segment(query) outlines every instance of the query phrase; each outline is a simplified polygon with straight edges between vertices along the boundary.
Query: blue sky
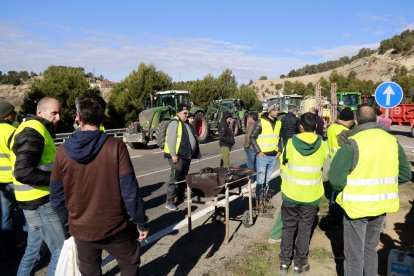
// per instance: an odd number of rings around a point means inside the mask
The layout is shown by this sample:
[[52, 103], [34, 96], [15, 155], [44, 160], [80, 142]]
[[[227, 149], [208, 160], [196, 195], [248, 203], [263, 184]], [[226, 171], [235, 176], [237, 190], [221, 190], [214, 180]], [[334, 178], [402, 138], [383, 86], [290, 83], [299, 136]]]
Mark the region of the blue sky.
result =
[[379, 46], [379, 42], [398, 34], [407, 29], [414, 29], [414, 0], [317, 1], [258, 1], [229, 0], [189, 1], [172, 0], [134, 1], [82, 1], [78, 0], [56, 1], [47, 0], [37, 1], [3, 1], [0, 11], [0, 71], [22, 70], [42, 72], [50, 65], [80, 66], [97, 75], [103, 75], [111, 80], [120, 81], [137, 68], [140, 63], [152, 64], [172, 77], [174, 81], [203, 79], [208, 73], [216, 77], [226, 69], [232, 70], [238, 82], [242, 84], [266, 75], [269, 79], [277, 79], [280, 75], [303, 66], [354, 55], [364, 46], [373, 49]]

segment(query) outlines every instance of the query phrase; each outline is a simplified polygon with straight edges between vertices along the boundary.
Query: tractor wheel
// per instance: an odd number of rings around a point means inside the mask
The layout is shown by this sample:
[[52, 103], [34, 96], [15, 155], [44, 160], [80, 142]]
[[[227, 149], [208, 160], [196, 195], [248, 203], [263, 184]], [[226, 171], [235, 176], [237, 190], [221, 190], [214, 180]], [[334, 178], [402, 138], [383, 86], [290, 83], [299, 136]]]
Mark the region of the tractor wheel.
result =
[[161, 121], [158, 126], [156, 130], [155, 135], [156, 141], [158, 146], [162, 149], [164, 148], [166, 133], [169, 121]]
[[414, 139], [414, 125], [411, 130], [411, 137], [413, 137]]
[[232, 129], [234, 136], [237, 136], [239, 133], [239, 120], [237, 119], [233, 119], [230, 124], [230, 128]]
[[208, 132], [208, 127], [206, 119], [204, 118], [204, 114], [201, 112], [199, 112], [195, 114], [193, 124], [196, 134], [197, 138], [199, 143], [205, 143], [208, 137], [209, 131]]
[[241, 133], [244, 133], [242, 134], [246, 133], [247, 124], [248, 114], [249, 113], [245, 112], [243, 118], [242, 118], [240, 123]]

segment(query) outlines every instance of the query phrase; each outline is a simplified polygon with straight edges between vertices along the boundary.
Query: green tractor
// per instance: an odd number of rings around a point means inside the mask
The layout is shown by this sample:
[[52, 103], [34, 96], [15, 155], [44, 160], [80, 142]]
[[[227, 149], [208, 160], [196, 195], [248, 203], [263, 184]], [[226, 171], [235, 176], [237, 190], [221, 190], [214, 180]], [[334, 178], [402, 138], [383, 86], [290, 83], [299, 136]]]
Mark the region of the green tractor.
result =
[[239, 134], [240, 132], [245, 133], [246, 128], [247, 124], [247, 110], [243, 109], [241, 104], [240, 99], [223, 99], [219, 100], [215, 100], [208, 106], [206, 114], [206, 118], [208, 123], [209, 133], [214, 134], [218, 133], [218, 126], [222, 117], [223, 113], [226, 109], [228, 111], [232, 114], [233, 118], [230, 126], [232, 129], [235, 136]]
[[363, 103], [360, 92], [337, 92], [338, 111], [341, 111], [343, 108], [348, 107], [353, 111], [357, 110], [358, 106], [362, 104]]
[[[155, 142], [160, 148], [164, 148], [166, 132], [169, 121], [176, 115], [178, 104], [183, 103], [191, 105], [188, 91], [178, 91], [171, 90], [167, 91], [157, 92], [154, 98], [150, 93], [145, 100], [145, 109], [139, 115], [139, 121], [133, 122], [127, 129], [123, 136], [123, 141], [132, 148], [135, 148], [139, 145], [147, 145], [152, 142]], [[208, 131], [207, 122], [204, 117], [204, 113], [202, 109], [197, 107], [192, 106], [190, 110], [194, 115], [194, 127], [196, 132], [197, 138], [200, 143], [204, 143], [208, 136]]]

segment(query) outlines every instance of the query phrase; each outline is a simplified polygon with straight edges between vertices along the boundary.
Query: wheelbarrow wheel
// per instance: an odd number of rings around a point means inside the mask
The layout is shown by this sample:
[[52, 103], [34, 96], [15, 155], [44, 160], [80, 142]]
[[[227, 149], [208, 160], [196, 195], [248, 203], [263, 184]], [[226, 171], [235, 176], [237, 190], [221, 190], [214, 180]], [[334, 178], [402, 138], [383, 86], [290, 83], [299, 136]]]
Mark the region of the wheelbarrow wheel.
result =
[[242, 219], [242, 223], [245, 228], [248, 228], [252, 226], [253, 224], [249, 222], [250, 218], [249, 220], [250, 215], [248, 210], [246, 210], [243, 214]]

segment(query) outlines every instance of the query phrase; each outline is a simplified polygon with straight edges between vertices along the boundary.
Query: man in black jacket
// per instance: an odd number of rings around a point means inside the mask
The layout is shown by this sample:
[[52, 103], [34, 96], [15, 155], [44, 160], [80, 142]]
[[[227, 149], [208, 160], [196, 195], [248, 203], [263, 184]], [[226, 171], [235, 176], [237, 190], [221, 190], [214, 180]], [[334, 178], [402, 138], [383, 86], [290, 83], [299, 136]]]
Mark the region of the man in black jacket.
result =
[[287, 140], [293, 137], [293, 135], [297, 132], [296, 129], [298, 127], [297, 124], [300, 119], [296, 116], [297, 112], [297, 108], [293, 105], [289, 105], [288, 108], [288, 112], [281, 120], [281, 129], [280, 134], [283, 144], [285, 145], [287, 144]]
[[54, 275], [61, 248], [65, 238], [65, 233], [64, 228], [57, 214], [53, 209], [49, 200], [51, 168], [56, 148], [52, 137], [60, 120], [60, 104], [55, 98], [45, 97], [39, 101], [37, 106], [36, 115], [28, 115], [26, 121], [22, 122], [16, 130], [11, 143], [12, 150], [11, 155], [13, 174], [13, 181], [16, 199], [19, 205], [23, 210], [24, 215], [29, 226], [26, 250], [20, 263], [17, 275], [29, 275], [36, 263], [39, 251], [44, 240], [51, 253], [51, 259], [48, 268], [48, 275]]
[[223, 112], [223, 115], [218, 127], [219, 135], [219, 143], [221, 155], [221, 158], [220, 167], [228, 168], [230, 165], [230, 152], [235, 142], [234, 135], [232, 130], [229, 126], [232, 120], [232, 114], [228, 111], [227, 110]]

